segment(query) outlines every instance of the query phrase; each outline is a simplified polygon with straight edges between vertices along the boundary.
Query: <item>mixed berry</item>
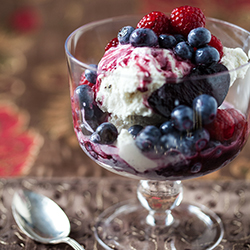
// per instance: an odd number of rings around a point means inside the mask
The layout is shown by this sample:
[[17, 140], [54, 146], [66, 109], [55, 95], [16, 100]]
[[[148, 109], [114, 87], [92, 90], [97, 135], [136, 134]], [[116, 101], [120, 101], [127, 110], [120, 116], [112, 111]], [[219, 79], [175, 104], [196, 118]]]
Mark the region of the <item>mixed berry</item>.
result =
[[[213, 61], [217, 63], [223, 55], [223, 47], [220, 40], [210, 33], [210, 31], [205, 28], [205, 17], [203, 13], [199, 8], [188, 6], [182, 6], [173, 10], [169, 17], [162, 12], [158, 11], [154, 11], [144, 16], [138, 23], [135, 29], [130, 26], [123, 27], [118, 33], [118, 37], [111, 40], [105, 50], [107, 50], [112, 47], [116, 47], [119, 43], [124, 44], [122, 40], [126, 40], [126, 43], [129, 43], [130, 37], [132, 35], [130, 43], [134, 46], [143, 46], [167, 48], [173, 48], [177, 47], [178, 52], [182, 46], [185, 51], [179, 54], [184, 55], [184, 59], [192, 59], [196, 53], [196, 49], [202, 47], [206, 54], [206, 57], [212, 53]], [[186, 50], [189, 50], [188, 53], [193, 55], [186, 57]], [[213, 50], [209, 49], [209, 47], [214, 47], [217, 51]], [[212, 63], [204, 60], [205, 65], [206, 64]], [[185, 42], [180, 45], [176, 46], [180, 42]], [[157, 42], [155, 38], [155, 34], [158, 38]], [[220, 57], [216, 56], [217, 52], [219, 53]], [[147, 37], [151, 35], [151, 39]], [[198, 65], [204, 62], [199, 62]], [[197, 53], [202, 54], [198, 51]]]
[[[230, 75], [226, 67], [220, 61], [223, 55], [223, 47], [220, 40], [205, 28], [205, 17], [202, 11], [198, 8], [187, 6], [182, 6], [173, 10], [170, 16], [158, 11], [151, 12], [143, 17], [138, 23], [136, 27], [128, 26], [122, 27], [115, 38], [110, 41], [105, 48], [105, 52], [115, 47], [129, 44], [134, 47], [152, 47], [171, 50], [179, 61], [183, 60], [187, 61], [192, 65], [192, 69], [188, 76], [179, 79], [178, 83], [167, 82], [151, 94], [146, 101], [148, 107], [164, 120], [159, 124], [150, 124], [146, 126], [139, 124], [132, 125], [128, 130], [134, 140], [135, 144], [144, 156], [154, 160], [160, 159], [170, 152], [180, 153], [193, 160], [194, 172], [199, 172], [202, 166], [200, 152], [208, 152], [220, 145], [229, 145], [240, 137], [244, 137], [247, 124], [245, 117], [240, 112], [233, 108], [222, 109], [221, 106], [225, 99], [230, 86]], [[75, 89], [74, 101], [80, 109], [78, 117], [82, 124], [81, 128], [82, 134], [89, 135], [90, 144], [110, 145], [115, 143], [119, 135], [118, 131], [114, 124], [108, 121], [109, 114], [102, 111], [98, 106], [95, 100], [97, 75], [97, 65], [92, 64], [89, 69], [86, 69], [81, 78], [80, 85]], [[200, 165], [195, 164], [199, 157]], [[160, 169], [156, 174], [163, 174]]]

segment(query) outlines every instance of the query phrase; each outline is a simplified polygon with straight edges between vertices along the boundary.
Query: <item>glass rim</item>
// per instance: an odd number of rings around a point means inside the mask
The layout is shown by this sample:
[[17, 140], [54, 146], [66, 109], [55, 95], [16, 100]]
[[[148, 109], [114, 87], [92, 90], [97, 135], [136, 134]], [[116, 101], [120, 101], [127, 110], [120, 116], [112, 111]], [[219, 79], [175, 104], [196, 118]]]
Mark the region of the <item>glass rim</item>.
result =
[[[82, 67], [86, 69], [90, 69], [96, 71], [96, 70], [96, 69], [74, 57], [68, 48], [68, 45], [72, 38], [73, 37], [79, 33], [80, 33], [79, 36], [86, 31], [95, 26], [101, 24], [110, 23], [108, 22], [122, 20], [126, 18], [136, 18], [136, 17], [140, 18], [142, 16], [140, 15], [123, 15], [121, 16], [117, 16], [90, 22], [83, 25], [77, 28], [72, 32], [70, 34], [67, 38], [64, 45], [65, 52], [68, 57], [76, 63]], [[248, 62], [236, 68], [230, 70], [212, 74], [208, 74], [193, 76], [184, 76], [183, 78], [179, 78], [179, 80], [183, 79], [187, 80], [188, 79], [200, 79], [207, 78], [229, 74], [237, 71], [250, 66], [250, 60], [249, 56], [250, 52], [249, 48], [248, 54], [245, 52], [248, 58]], [[247, 34], [250, 41], [250, 32], [243, 28], [235, 24], [222, 20], [215, 18], [208, 17], [205, 19], [214, 22], [224, 24], [233, 28], [235, 28]], [[171, 79], [176, 80], [176, 78], [168, 78], [171, 82]], [[99, 72], [97, 71], [99, 74], [107, 72]], [[126, 75], [125, 77], [130, 77]], [[105, 52], [104, 50], [103, 55]]]

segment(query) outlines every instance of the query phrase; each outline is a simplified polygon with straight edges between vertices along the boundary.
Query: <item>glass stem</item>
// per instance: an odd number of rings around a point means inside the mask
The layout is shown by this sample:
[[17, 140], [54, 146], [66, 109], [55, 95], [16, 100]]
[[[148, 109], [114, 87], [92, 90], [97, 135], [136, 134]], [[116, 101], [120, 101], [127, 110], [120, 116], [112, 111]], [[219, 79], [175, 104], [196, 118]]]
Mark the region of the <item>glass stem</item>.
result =
[[171, 210], [180, 204], [182, 200], [183, 196], [183, 190], [182, 186], [181, 181], [162, 181], [140, 180], [137, 190], [137, 196], [139, 200], [143, 207], [147, 209], [149, 213], [146, 220], [149, 225], [154, 226], [159, 225], [168, 226], [172, 224], [174, 219], [171, 213]]

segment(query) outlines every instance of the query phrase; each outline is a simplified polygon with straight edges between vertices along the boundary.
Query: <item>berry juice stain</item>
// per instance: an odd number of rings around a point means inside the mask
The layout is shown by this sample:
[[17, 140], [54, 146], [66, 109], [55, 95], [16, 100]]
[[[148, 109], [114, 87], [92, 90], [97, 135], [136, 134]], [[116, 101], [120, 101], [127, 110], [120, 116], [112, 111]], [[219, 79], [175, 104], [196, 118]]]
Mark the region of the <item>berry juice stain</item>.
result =
[[111, 72], [117, 68], [119, 66], [123, 66], [121, 67], [127, 66], [128, 62], [129, 62], [131, 53], [132, 53], [134, 48], [131, 46], [126, 45], [122, 45], [113, 49], [109, 49], [104, 55], [98, 65], [98, 72], [101, 72], [101, 74], [106, 71]]

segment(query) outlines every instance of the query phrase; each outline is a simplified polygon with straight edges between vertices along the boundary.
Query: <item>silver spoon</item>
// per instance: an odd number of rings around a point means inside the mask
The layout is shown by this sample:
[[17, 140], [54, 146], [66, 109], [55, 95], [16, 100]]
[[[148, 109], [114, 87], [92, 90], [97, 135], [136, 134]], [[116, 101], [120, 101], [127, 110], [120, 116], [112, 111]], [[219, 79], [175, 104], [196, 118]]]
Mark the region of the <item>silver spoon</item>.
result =
[[16, 222], [19, 227], [24, 233], [35, 241], [47, 244], [68, 243], [74, 250], [85, 250], [81, 245], [74, 240], [68, 237], [70, 230], [70, 223], [67, 216], [59, 206], [53, 201], [47, 197], [28, 190], [18, 190], [14, 195], [12, 203], [12, 210], [14, 218]]

